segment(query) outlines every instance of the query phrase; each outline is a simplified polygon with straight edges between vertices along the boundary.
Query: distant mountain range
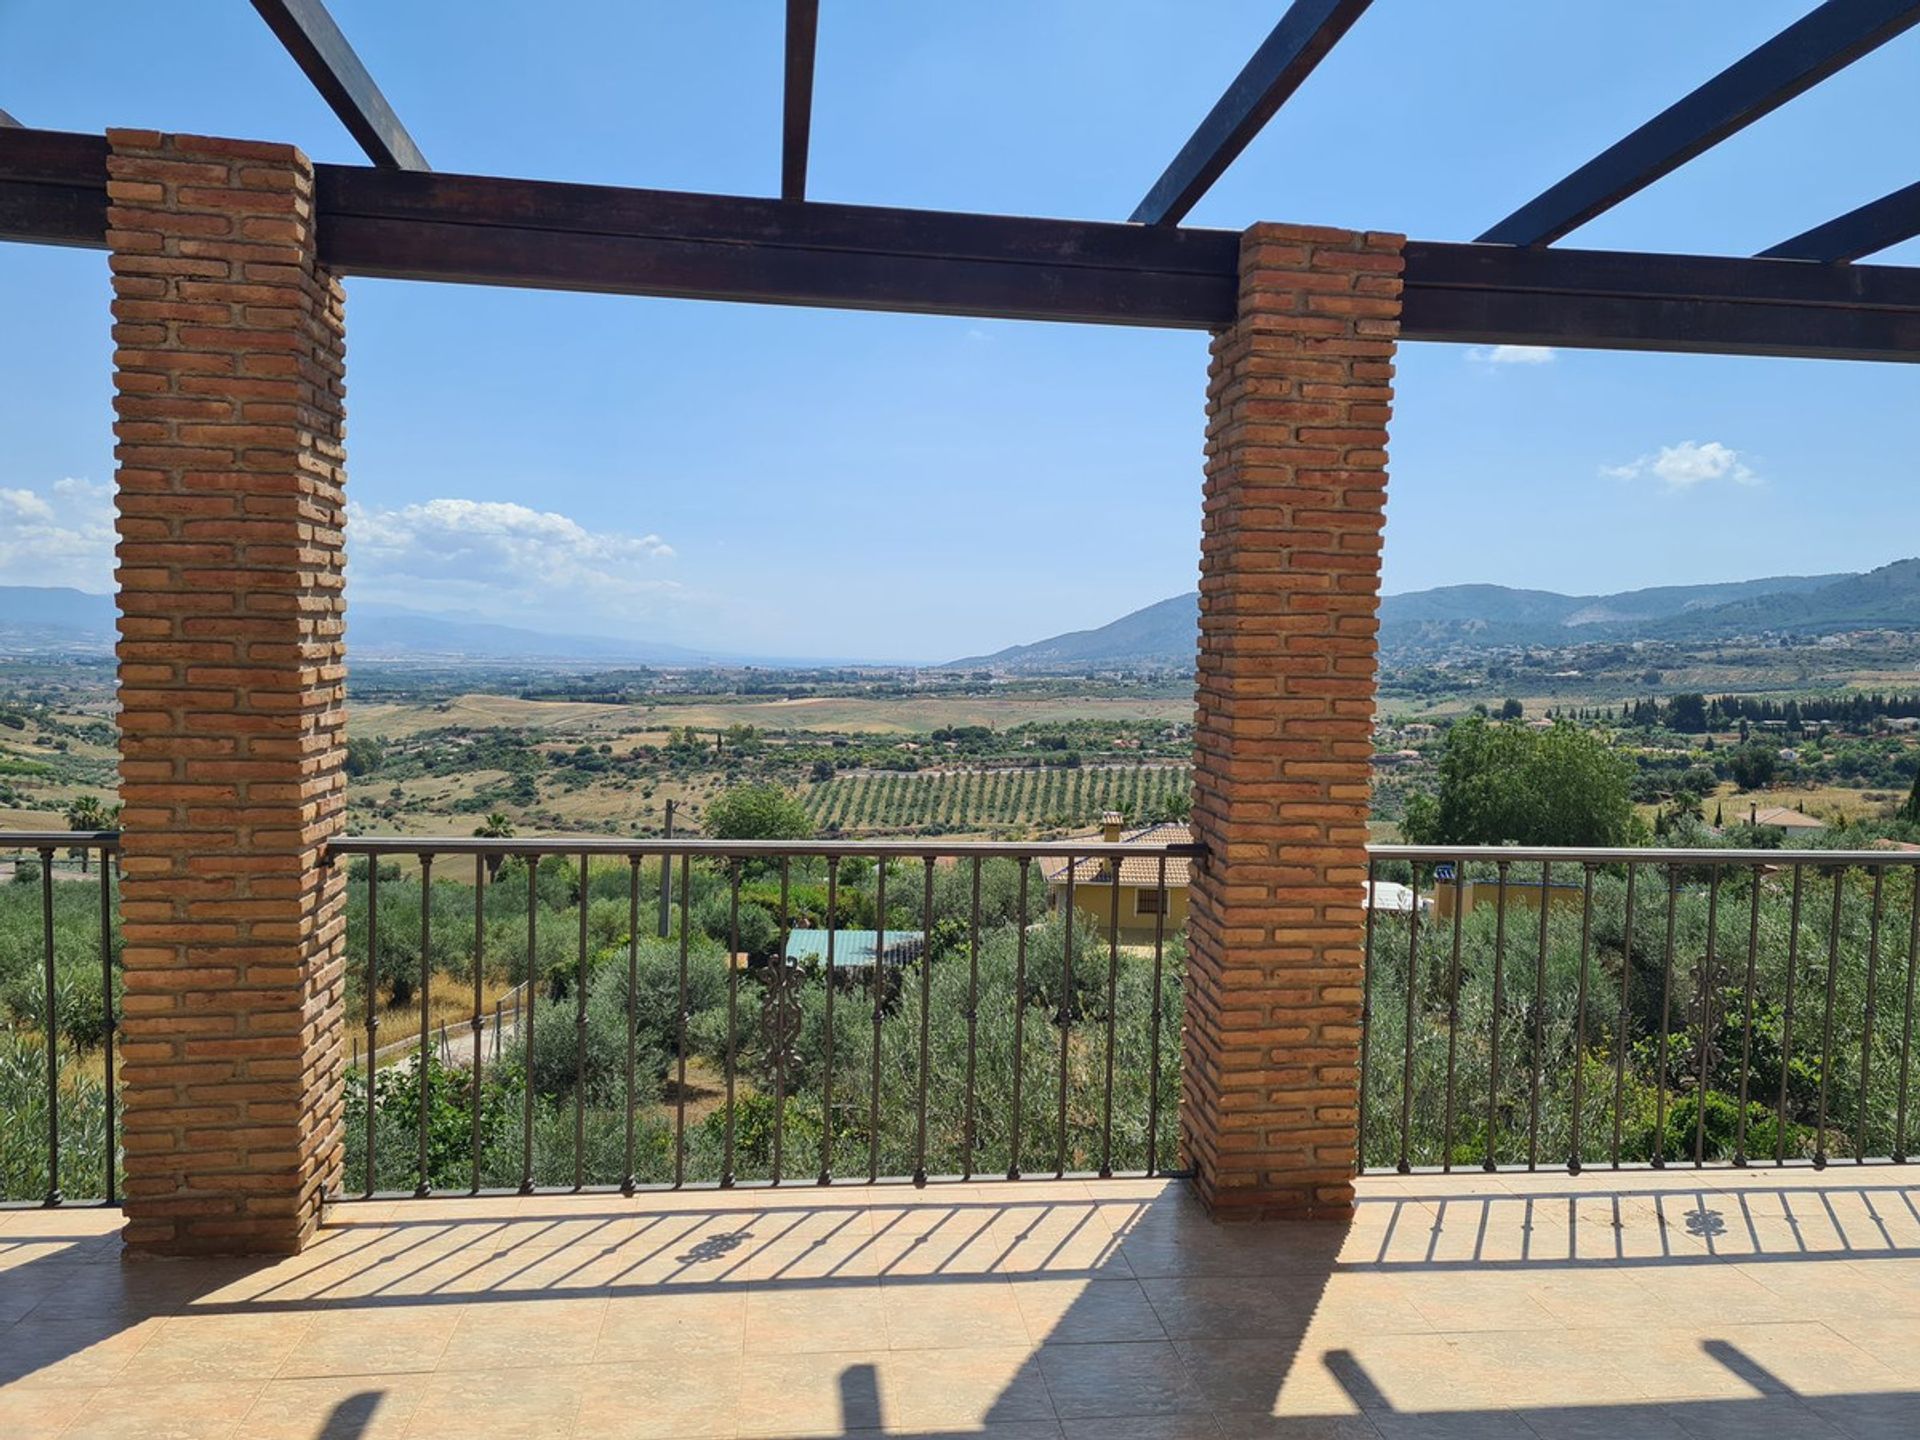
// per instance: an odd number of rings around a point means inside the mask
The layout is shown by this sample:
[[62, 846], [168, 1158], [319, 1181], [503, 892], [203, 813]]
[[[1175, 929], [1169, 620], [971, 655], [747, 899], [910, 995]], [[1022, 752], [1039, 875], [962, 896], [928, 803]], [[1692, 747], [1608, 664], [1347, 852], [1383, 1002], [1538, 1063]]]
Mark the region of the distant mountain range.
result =
[[[1381, 604], [1381, 644], [1386, 658], [1401, 661], [1448, 652], [1644, 639], [1702, 643], [1764, 633], [1808, 636], [1871, 628], [1920, 629], [1920, 559], [1906, 559], [1863, 573], [1779, 577], [1715, 584], [1657, 587], [1606, 595], [1577, 596], [1483, 584], [1451, 586], [1385, 597]], [[1191, 593], [1161, 601], [1108, 624], [953, 662], [952, 667], [1035, 673], [1124, 668], [1187, 668], [1193, 664], [1197, 643], [1198, 595]]]
[[[1889, 628], [1920, 631], [1920, 559], [1906, 559], [1864, 573], [1777, 577], [1719, 584], [1656, 587], [1607, 595], [1574, 596], [1493, 585], [1451, 586], [1385, 597], [1381, 605], [1383, 653], [1390, 664], [1452, 653], [1644, 639], [1703, 644], [1760, 634], [1812, 636], [1856, 629]], [[829, 662], [730, 655], [651, 641], [559, 634], [364, 603], [351, 609], [350, 645], [358, 660], [688, 666], [711, 664], [797, 665]], [[1120, 669], [1186, 669], [1194, 663], [1198, 623], [1198, 594], [1190, 593], [1156, 603], [1107, 624], [952, 662], [944, 668], [986, 669], [1014, 673], [1074, 673]], [[115, 638], [113, 598], [70, 589], [0, 586], [0, 655], [110, 653]]]
[[[355, 658], [369, 660], [639, 664], [676, 667], [733, 662], [738, 658], [657, 642], [559, 634], [459, 619], [373, 603], [358, 603], [351, 610], [351, 644]], [[0, 587], [0, 655], [110, 652], [115, 642], [115, 607], [112, 597], [63, 588]]]

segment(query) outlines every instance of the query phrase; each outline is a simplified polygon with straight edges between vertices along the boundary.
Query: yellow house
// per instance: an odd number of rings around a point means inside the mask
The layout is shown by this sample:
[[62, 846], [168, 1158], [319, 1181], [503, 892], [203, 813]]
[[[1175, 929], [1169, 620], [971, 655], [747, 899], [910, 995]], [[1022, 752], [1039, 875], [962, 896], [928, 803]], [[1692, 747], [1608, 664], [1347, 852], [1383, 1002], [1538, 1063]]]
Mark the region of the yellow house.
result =
[[[1187, 920], [1190, 861], [1185, 857], [1168, 856], [1165, 861], [1165, 890], [1159, 888], [1161, 861], [1151, 856], [1129, 856], [1120, 861], [1118, 879], [1119, 942], [1127, 946], [1152, 946], [1164, 910], [1163, 935], [1170, 936], [1183, 930]], [[1058, 914], [1065, 900], [1071, 868], [1076, 929], [1083, 924], [1103, 941], [1109, 939], [1115, 901], [1113, 862], [1090, 857], [1074, 860], [1056, 859], [1042, 862], [1049, 889], [1049, 910]], [[1149, 825], [1123, 835], [1121, 817], [1113, 811], [1102, 816], [1101, 840], [1105, 843], [1191, 844], [1191, 826], [1172, 822]]]

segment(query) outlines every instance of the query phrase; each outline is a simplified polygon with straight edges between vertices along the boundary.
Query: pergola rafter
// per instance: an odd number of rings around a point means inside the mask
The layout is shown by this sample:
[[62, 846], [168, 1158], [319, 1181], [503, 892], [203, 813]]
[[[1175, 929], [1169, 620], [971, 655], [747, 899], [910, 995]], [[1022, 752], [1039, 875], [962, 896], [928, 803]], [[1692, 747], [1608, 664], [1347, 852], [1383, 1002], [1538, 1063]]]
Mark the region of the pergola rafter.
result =
[[1366, 10], [1372, 0], [1296, 0], [1132, 213], [1133, 222], [1156, 225], [1177, 225]]
[[806, 198], [819, 0], [788, 0], [786, 11], [781, 198], [799, 202]]
[[1920, 4], [1910, 0], [1828, 0], [1479, 236], [1482, 242], [1532, 246], [1551, 244], [1920, 22]]
[[260, 15], [375, 165], [418, 172], [431, 169], [423, 155], [321, 0], [251, 0]]
[[1920, 234], [1920, 181], [1900, 189], [1761, 252], [1764, 258], [1796, 259], [1828, 263], [1851, 262], [1880, 252]]

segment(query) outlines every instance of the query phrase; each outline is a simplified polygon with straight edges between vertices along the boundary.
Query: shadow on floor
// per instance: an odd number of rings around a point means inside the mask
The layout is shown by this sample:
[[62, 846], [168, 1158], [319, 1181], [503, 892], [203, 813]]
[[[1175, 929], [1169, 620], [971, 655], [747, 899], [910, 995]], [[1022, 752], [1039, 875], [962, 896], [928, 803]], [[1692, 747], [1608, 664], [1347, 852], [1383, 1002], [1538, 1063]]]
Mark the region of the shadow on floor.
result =
[[1638, 1436], [1920, 1434], [1920, 1211], [1908, 1187], [1887, 1183], [1622, 1178], [1620, 1185], [1430, 1177], [1367, 1186], [1348, 1225], [1214, 1226], [1176, 1185], [976, 1187], [341, 1204], [308, 1252], [290, 1261], [123, 1262], [104, 1212], [0, 1213], [0, 1435], [87, 1433], [89, 1417], [159, 1406], [147, 1434], [354, 1437], [463, 1430], [494, 1434], [855, 1434], [1159, 1437]]

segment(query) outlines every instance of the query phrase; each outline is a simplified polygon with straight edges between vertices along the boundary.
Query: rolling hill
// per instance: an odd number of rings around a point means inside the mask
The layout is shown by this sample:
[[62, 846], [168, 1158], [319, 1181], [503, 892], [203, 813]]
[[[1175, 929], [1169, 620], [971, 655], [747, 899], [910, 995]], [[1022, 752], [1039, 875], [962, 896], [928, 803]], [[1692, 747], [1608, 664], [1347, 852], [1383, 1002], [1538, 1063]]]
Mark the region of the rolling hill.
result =
[[[1920, 559], [1906, 559], [1863, 573], [1771, 577], [1740, 582], [1656, 587], [1604, 595], [1570, 595], [1484, 584], [1450, 586], [1383, 597], [1381, 643], [1388, 660], [1404, 660], [1449, 652], [1641, 639], [1705, 642], [1762, 634], [1816, 635], [1871, 628], [1920, 629]], [[952, 666], [1034, 673], [1192, 666], [1196, 646], [1199, 597], [1191, 593], [1162, 601], [1095, 629], [1078, 631], [954, 662]]]

